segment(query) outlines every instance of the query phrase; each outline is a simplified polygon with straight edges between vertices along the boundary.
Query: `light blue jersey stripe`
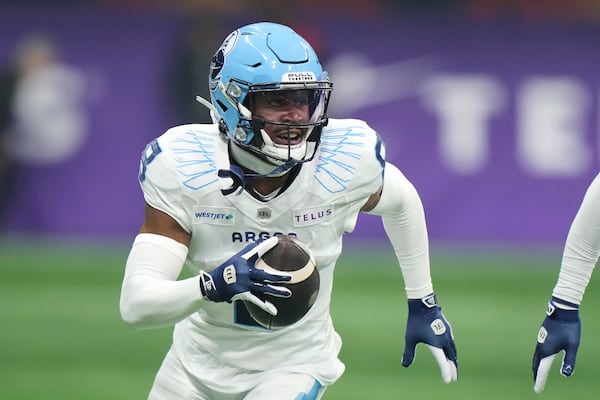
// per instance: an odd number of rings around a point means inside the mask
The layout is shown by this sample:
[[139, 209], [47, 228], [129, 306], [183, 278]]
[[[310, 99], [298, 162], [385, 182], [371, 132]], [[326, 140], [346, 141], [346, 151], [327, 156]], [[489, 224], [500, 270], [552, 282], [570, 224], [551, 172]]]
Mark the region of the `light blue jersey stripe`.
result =
[[313, 386], [308, 393], [301, 393], [294, 399], [297, 400], [317, 400], [323, 386], [317, 381], [316, 380]]

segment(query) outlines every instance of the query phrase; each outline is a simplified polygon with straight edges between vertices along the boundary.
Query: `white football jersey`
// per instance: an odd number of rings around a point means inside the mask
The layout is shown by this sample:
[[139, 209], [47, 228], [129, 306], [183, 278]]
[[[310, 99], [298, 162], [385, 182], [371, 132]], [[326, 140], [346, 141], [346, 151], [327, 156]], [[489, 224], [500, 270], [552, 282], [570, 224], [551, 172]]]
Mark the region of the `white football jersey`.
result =
[[266, 202], [258, 200], [245, 191], [238, 194], [223, 195], [221, 189], [231, 186], [231, 179], [218, 177], [218, 170], [230, 168], [226, 142], [219, 133], [216, 125], [185, 125], [172, 128], [147, 146], [140, 169], [140, 180], [146, 201], [152, 206], [170, 215], [191, 235], [187, 264], [194, 273], [215, 268], [250, 243], [258, 239], [280, 234], [294, 234], [313, 251], [320, 275], [320, 290], [314, 306], [299, 322], [283, 329], [267, 330], [254, 323], [241, 302], [225, 303], [207, 302], [204, 307], [176, 325], [174, 332], [173, 348], [184, 366], [192, 375], [201, 377], [202, 383], [216, 390], [227, 391], [233, 383], [240, 389], [252, 387], [263, 372], [274, 368], [309, 374], [325, 385], [331, 384], [343, 374], [344, 366], [337, 357], [342, 343], [332, 325], [329, 309], [335, 263], [342, 251], [342, 235], [353, 230], [361, 207], [382, 184], [384, 162], [384, 147], [377, 134], [362, 121], [349, 119], [341, 120], [331, 119], [323, 132], [319, 149], [313, 160], [304, 164], [295, 180], [283, 193]]

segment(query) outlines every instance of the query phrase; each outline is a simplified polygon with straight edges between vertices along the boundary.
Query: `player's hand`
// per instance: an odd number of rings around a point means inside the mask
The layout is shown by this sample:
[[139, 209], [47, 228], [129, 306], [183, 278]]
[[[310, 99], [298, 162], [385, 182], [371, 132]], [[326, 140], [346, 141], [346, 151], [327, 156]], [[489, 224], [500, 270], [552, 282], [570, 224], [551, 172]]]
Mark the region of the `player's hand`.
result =
[[251, 302], [273, 316], [277, 315], [277, 309], [271, 302], [262, 300], [255, 294], [260, 294], [281, 297], [291, 297], [291, 291], [285, 287], [270, 285], [273, 283], [290, 281], [291, 276], [283, 272], [279, 274], [271, 274], [255, 267], [255, 262], [278, 243], [278, 237], [272, 237], [268, 239], [250, 244], [215, 269], [207, 272], [200, 271], [200, 286], [203, 296], [207, 299], [214, 302], [230, 302], [236, 300], [243, 300]]
[[567, 377], [571, 376], [574, 371], [577, 352], [580, 343], [581, 327], [579, 315], [579, 308], [577, 304], [570, 303], [554, 297], [553, 296], [548, 305], [546, 316], [539, 330], [533, 360], [534, 392], [539, 393], [543, 391], [551, 366], [555, 357], [559, 352], [564, 350], [564, 355], [560, 371], [562, 375]]
[[421, 299], [412, 299], [408, 300], [408, 318], [405, 339], [405, 347], [402, 359], [402, 366], [409, 367], [412, 363], [415, 357], [415, 350], [418, 343], [423, 343], [427, 345], [440, 367], [442, 378], [445, 383], [449, 383], [458, 379], [457, 352], [451, 327], [438, 306], [435, 294], [431, 294]]

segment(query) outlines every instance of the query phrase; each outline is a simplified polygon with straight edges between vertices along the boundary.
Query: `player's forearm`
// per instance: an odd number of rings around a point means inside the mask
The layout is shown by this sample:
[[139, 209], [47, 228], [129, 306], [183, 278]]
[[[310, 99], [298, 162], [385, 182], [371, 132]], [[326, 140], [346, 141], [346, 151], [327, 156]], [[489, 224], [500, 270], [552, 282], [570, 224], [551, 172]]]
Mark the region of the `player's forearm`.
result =
[[136, 238], [127, 261], [120, 302], [120, 309], [123, 320], [129, 324], [141, 328], [148, 328], [169, 325], [179, 321], [197, 310], [204, 301], [199, 286], [199, 281], [197, 277], [177, 281], [187, 254], [186, 247], [168, 238], [151, 234], [140, 234]]
[[406, 210], [402, 213], [395, 215], [385, 215], [382, 217], [385, 230], [394, 250], [402, 270], [406, 293], [408, 298], [421, 298], [433, 292], [433, 287], [430, 274], [429, 251], [427, 234], [423, 214], [419, 210], [419, 206], [414, 208]]
[[578, 260], [570, 260], [567, 265], [563, 258], [563, 266], [561, 269], [558, 280], [553, 291], [552, 296], [576, 304], [580, 304], [590, 279], [592, 271], [592, 268], [586, 267], [580, 264]]
[[199, 281], [197, 277], [179, 281], [166, 281], [157, 279], [151, 276], [140, 276], [131, 277], [126, 284], [128, 288], [121, 297], [120, 309], [123, 320], [129, 324], [138, 328], [151, 328], [171, 325], [183, 319], [200, 308], [201, 304], [204, 300], [199, 292]]
[[580, 303], [600, 254], [600, 175], [598, 175], [587, 190], [580, 207], [569, 230], [564, 251], [558, 280], [553, 292], [553, 296], [557, 297], [576, 304]]
[[424, 212], [422, 204], [416, 189], [396, 167], [388, 163], [386, 167], [383, 189], [380, 201], [370, 213], [381, 215], [386, 233], [393, 247], [401, 268], [408, 298], [421, 298], [433, 292], [433, 287], [430, 274], [430, 266], [428, 237]]

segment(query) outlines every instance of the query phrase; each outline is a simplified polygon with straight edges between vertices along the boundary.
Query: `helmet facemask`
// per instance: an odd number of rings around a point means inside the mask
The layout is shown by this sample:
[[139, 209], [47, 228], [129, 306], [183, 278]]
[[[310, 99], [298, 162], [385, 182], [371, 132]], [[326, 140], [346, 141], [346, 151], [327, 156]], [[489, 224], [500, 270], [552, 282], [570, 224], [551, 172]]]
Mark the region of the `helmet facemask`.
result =
[[[329, 81], [299, 85], [295, 84], [280, 84], [251, 86], [243, 103], [238, 105], [240, 120], [232, 139], [236, 145], [269, 164], [265, 168], [273, 170], [273, 166], [280, 166], [291, 161], [300, 162], [308, 161], [313, 158], [319, 144], [322, 129], [327, 123], [326, 111], [331, 87]], [[289, 106], [301, 108], [306, 107], [306, 113], [308, 117], [300, 121], [270, 121], [255, 113], [257, 102], [275, 110]], [[270, 137], [267, 130], [276, 136], [275, 141]], [[266, 173], [271, 171], [254, 171], [260, 173]]]

